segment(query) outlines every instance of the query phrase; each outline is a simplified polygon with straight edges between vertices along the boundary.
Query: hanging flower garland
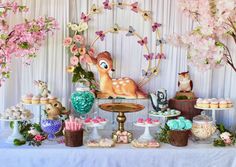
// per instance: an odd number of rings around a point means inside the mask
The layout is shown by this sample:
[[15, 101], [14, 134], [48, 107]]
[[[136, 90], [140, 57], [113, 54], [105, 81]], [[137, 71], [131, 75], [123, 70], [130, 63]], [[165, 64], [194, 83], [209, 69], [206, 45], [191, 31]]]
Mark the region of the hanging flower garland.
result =
[[10, 67], [11, 61], [13, 57], [17, 57], [22, 58], [25, 64], [29, 65], [36, 56], [37, 51], [45, 39], [48, 32], [52, 32], [56, 29], [58, 29], [58, 25], [55, 19], [51, 17], [41, 17], [37, 19], [31, 21], [25, 20], [25, 22], [20, 24], [15, 25], [10, 31], [9, 29], [9, 25], [6, 20], [6, 18], [11, 10], [14, 14], [18, 13], [27, 12], [28, 8], [25, 6], [18, 5], [15, 1], [8, 1], [5, 3], [0, 2], [0, 87], [4, 81], [10, 77], [10, 73], [11, 71]]
[[[119, 1], [116, 3], [109, 2], [109, 0], [103, 2], [103, 7], [97, 7], [95, 4], [91, 6], [89, 14], [81, 13], [81, 20], [79, 24], [69, 24], [68, 27], [72, 30], [74, 37], [67, 37], [64, 42], [64, 45], [69, 48], [69, 50], [72, 56], [70, 60], [70, 64], [71, 64], [68, 68], [68, 72], [73, 73], [73, 82], [77, 82], [81, 77], [85, 77], [87, 79], [91, 82], [95, 83], [94, 77], [91, 71], [83, 69], [81, 64], [86, 63], [85, 58], [87, 55], [94, 56], [94, 45], [98, 40], [103, 41], [108, 33], [118, 34], [120, 32], [126, 32], [126, 37], [134, 37], [138, 38], [137, 43], [144, 48], [146, 52], [143, 56], [148, 61], [148, 65], [147, 69], [142, 69], [142, 75], [143, 77], [139, 83], [140, 88], [141, 87], [151, 80], [155, 76], [159, 73], [159, 66], [162, 59], [167, 59], [163, 52], [163, 46], [166, 42], [162, 37], [161, 39], [160, 30], [161, 24], [156, 22], [152, 22], [151, 11], [146, 11], [140, 8], [137, 2], [129, 4]], [[156, 46], [160, 48], [159, 53], [155, 53], [151, 52], [148, 46], [148, 37], [141, 37], [132, 26], [125, 28], [121, 27], [117, 24], [105, 31], [101, 30], [95, 32], [96, 37], [91, 44], [85, 44], [84, 32], [88, 30], [88, 24], [91, 19], [93, 15], [102, 13], [105, 10], [112, 10], [115, 6], [121, 9], [130, 8], [131, 11], [141, 14], [145, 21], [149, 21], [152, 27], [152, 31], [156, 36]], [[81, 41], [76, 41], [75, 39], [79, 35], [83, 40]], [[152, 61], [156, 60], [153, 66]]]

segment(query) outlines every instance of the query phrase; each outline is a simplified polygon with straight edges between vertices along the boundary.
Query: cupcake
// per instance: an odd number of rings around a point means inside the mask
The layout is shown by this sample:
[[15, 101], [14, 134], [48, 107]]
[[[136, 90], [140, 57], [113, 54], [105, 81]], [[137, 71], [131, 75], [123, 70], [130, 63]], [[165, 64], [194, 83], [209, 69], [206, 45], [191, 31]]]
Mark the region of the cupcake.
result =
[[43, 104], [48, 104], [48, 98], [46, 97], [41, 97], [40, 99], [40, 103]]
[[225, 100], [223, 100], [219, 102], [219, 108], [227, 108], [227, 101]]
[[38, 96], [33, 96], [32, 100], [32, 104], [39, 104], [40, 102], [40, 97]]
[[138, 124], [142, 124], [143, 126], [144, 122], [144, 119], [142, 118], [138, 118], [137, 123]]
[[53, 103], [57, 101], [57, 97], [50, 95], [48, 97], [48, 101], [49, 103]]
[[32, 99], [33, 95], [32, 94], [29, 94], [22, 96], [22, 102], [27, 104], [31, 104]]
[[209, 108], [210, 107], [210, 103], [209, 100], [206, 99], [202, 101], [202, 107], [205, 108]]
[[210, 108], [218, 108], [219, 106], [219, 102], [215, 100], [213, 101], [211, 101], [210, 106]]
[[227, 103], [227, 106], [228, 108], [232, 108], [233, 107], [233, 103], [232, 103], [231, 99], [226, 99]]
[[196, 106], [199, 107], [203, 107], [203, 103], [202, 105], [203, 99], [202, 98], [198, 98], [196, 102]]

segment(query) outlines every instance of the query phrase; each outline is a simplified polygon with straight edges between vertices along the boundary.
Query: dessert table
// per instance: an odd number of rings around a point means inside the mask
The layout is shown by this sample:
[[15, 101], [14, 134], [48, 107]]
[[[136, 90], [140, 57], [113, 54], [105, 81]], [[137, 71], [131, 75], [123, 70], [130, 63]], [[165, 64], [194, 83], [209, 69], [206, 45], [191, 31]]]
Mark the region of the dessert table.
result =
[[[177, 167], [189, 166], [193, 167], [197, 167], [201, 166], [206, 167], [236, 167], [236, 147], [217, 148], [207, 144], [196, 144], [190, 141], [188, 147], [176, 147], [166, 144], [161, 144], [161, 147], [156, 149], [146, 149], [134, 148], [129, 144], [118, 144], [113, 148], [88, 148], [84, 146], [80, 147], [72, 148], [64, 146], [64, 144], [52, 143], [46, 143], [39, 147], [33, 147], [25, 145], [17, 147], [12, 145], [6, 144], [3, 139], [1, 134], [0, 149], [0, 158], [1, 166], [8, 167], [40, 167], [44, 166], [49, 167], [58, 167], [62, 166], [71, 167], [92, 167], [96, 166], [103, 167], [129, 167], [133, 166], [138, 167]], [[110, 135], [111, 131], [109, 131]]]

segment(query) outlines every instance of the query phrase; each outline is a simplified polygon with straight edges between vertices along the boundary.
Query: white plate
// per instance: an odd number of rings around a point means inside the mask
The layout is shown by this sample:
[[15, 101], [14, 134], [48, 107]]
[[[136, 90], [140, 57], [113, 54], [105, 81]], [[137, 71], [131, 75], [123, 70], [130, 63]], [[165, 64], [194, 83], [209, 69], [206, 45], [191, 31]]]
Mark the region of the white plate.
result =
[[208, 110], [232, 110], [233, 108], [234, 107], [228, 108], [205, 108], [199, 107], [195, 105], [194, 107], [197, 109]]
[[144, 127], [155, 127], [160, 125], [160, 122], [151, 124], [148, 124], [144, 123], [146, 124], [142, 124], [135, 122], [137, 123], [134, 123], [135, 126]]

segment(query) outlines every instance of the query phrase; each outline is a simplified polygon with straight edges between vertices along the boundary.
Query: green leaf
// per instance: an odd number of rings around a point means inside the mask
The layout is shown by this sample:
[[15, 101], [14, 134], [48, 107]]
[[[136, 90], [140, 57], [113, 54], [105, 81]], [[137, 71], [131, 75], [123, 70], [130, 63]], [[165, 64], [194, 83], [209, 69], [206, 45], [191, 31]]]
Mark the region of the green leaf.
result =
[[27, 42], [23, 42], [19, 44], [18, 44], [20, 48], [25, 49], [29, 49], [30, 47], [30, 46]]
[[20, 146], [26, 144], [26, 141], [24, 140], [14, 139], [13, 143], [15, 144], [13, 145]]

